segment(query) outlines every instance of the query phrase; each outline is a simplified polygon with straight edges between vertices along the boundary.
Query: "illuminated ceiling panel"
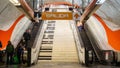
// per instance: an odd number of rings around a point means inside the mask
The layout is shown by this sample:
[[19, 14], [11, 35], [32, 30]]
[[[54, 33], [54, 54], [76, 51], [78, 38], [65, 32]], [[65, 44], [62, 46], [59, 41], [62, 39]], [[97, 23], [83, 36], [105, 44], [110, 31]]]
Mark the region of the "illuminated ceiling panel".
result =
[[18, 0], [8, 0], [11, 2], [15, 5], [17, 6], [20, 5], [20, 4]]

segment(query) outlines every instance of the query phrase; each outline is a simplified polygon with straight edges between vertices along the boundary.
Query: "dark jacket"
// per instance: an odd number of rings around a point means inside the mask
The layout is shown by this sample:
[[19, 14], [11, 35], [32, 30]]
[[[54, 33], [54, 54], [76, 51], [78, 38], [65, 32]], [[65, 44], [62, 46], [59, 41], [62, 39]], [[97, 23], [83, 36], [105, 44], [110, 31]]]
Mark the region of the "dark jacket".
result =
[[18, 54], [20, 54], [24, 52], [24, 50], [22, 46], [18, 46], [17, 51]]
[[30, 37], [30, 33], [26, 32], [23, 34], [24, 39], [26, 40], [30, 40], [31, 36]]
[[12, 44], [8, 44], [6, 48], [6, 53], [14, 53], [14, 48]]

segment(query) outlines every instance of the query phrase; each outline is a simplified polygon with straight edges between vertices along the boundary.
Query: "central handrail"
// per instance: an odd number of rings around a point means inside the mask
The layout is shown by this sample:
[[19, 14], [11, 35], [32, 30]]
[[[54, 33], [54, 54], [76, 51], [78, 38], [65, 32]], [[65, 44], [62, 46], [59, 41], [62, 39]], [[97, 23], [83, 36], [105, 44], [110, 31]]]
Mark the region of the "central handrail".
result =
[[80, 19], [80, 22], [84, 24], [85, 23], [84, 20], [91, 11], [93, 11], [94, 8], [96, 4], [97, 0], [92, 0], [92, 1], [86, 8]]

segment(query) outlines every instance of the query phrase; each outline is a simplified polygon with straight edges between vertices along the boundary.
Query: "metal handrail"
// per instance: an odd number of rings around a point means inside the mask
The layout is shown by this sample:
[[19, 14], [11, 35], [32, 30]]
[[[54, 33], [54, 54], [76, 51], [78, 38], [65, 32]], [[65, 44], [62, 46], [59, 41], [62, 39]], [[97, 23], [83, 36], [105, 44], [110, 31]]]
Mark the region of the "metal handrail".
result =
[[93, 12], [92, 8], [93, 10], [96, 4], [97, 0], [92, 0], [92, 1], [87, 7], [81, 17], [81, 18], [80, 22], [84, 24], [85, 22], [84, 21], [85, 19], [92, 10]]

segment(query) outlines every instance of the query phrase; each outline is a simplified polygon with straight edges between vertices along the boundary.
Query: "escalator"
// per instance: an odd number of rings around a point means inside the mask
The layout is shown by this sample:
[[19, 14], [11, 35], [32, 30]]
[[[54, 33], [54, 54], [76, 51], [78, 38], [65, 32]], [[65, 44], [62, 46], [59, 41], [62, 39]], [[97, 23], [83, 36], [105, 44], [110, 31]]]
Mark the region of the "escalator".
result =
[[[92, 45], [86, 33], [86, 31], [83, 29], [79, 31], [80, 35], [83, 42], [83, 44], [85, 48], [85, 63], [86, 65], [92, 64], [94, 60], [94, 59], [97, 59], [97, 58], [95, 58], [96, 55], [95, 55], [94, 50], [93, 51]], [[93, 58], [94, 57], [94, 58]]]
[[73, 23], [76, 21], [71, 21], [71, 27], [72, 27], [75, 39], [76, 47], [77, 45], [77, 50], [79, 58], [79, 62], [82, 64], [86, 65], [87, 66], [91, 65], [94, 61], [94, 58], [96, 59], [98, 58], [95, 58], [96, 56], [94, 53], [94, 51], [92, 47], [91, 42], [88, 37], [85, 30], [83, 29], [79, 29], [81, 30], [77, 29], [80, 27], [77, 27], [76, 23]]
[[91, 32], [88, 28], [88, 27], [89, 26], [85, 25], [86, 34], [87, 34], [91, 42], [93, 50], [94, 50], [94, 54], [97, 56], [93, 58], [97, 58], [97, 62], [98, 61], [103, 64], [108, 64], [109, 63], [110, 64], [116, 62], [115, 60], [116, 60], [114, 55], [116, 54], [111, 50], [103, 50], [101, 49], [99, 44], [97, 42], [95, 38]]

